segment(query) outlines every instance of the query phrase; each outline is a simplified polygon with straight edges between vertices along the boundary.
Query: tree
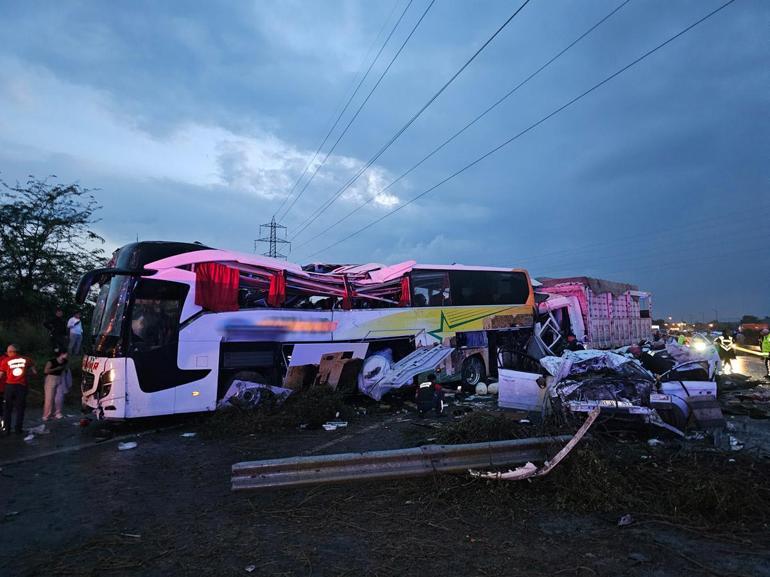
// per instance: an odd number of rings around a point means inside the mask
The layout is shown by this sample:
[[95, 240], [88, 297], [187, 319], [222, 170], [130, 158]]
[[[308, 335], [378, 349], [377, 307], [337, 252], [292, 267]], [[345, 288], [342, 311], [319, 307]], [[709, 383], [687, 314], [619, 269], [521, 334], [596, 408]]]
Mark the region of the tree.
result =
[[74, 292], [81, 275], [104, 260], [103, 239], [90, 228], [96, 221], [93, 214], [100, 208], [90, 190], [75, 183], [66, 185], [51, 183], [55, 176], [40, 180], [31, 175], [26, 183], [11, 185], [0, 179], [0, 319], [38, 318], [48, 313], [55, 306], [67, 307], [74, 304]]
[[759, 322], [759, 318], [757, 316], [751, 315], [743, 315], [743, 316], [740, 321], [741, 324], [746, 323], [750, 324], [751, 323], [755, 323]]

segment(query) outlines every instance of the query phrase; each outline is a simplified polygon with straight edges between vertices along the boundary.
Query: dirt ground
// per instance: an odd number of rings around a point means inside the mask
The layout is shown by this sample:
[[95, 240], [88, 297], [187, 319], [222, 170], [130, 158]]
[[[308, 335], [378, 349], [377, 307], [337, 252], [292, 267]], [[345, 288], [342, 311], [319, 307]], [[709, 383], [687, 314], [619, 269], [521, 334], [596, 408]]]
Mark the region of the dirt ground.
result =
[[[411, 415], [387, 413], [359, 417], [348, 430], [322, 431], [293, 430], [242, 437], [211, 437], [198, 418], [176, 423], [177, 427], [154, 433], [152, 423], [133, 450], [119, 451], [115, 442], [4, 465], [0, 471], [0, 575], [306, 575], [534, 575], [603, 576], [770, 575], [770, 531], [762, 514], [768, 502], [768, 486], [742, 485], [743, 471], [770, 475], [766, 456], [711, 451], [704, 453], [707, 466], [723, 472], [735, 466], [734, 492], [722, 495], [710, 485], [667, 468], [679, 449], [664, 453], [641, 442], [645, 470], [655, 470], [661, 501], [655, 508], [641, 507], [633, 488], [645, 479], [624, 479], [622, 471], [606, 470], [616, 476], [625, 493], [614, 495], [608, 506], [592, 507], [596, 496], [579, 469], [564, 468], [560, 476], [530, 483], [504, 483], [471, 479], [468, 475], [446, 475], [420, 479], [237, 493], [230, 491], [230, 467], [234, 462], [298, 455], [395, 448], [422, 443], [434, 433]], [[675, 489], [693, 498], [671, 502], [684, 510], [666, 510], [666, 495]], [[618, 527], [619, 517], [631, 513], [632, 524]], [[699, 506], [721, 511], [721, 517], [701, 510], [686, 511]], [[557, 491], [570, 491], [570, 500], [560, 499]], [[194, 438], [182, 437], [181, 433], [198, 431]], [[2, 443], [24, 443], [18, 439], [4, 439]], [[735, 502], [734, 516], [724, 517]]]

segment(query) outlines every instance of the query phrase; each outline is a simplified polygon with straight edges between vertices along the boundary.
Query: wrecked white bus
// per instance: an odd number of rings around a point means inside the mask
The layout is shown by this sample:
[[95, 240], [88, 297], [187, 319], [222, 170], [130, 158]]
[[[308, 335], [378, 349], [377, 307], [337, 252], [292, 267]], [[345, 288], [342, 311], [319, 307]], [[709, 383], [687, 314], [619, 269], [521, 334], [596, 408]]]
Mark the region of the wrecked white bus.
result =
[[421, 370], [441, 368], [442, 380], [462, 380], [470, 386], [497, 372], [498, 357], [504, 366], [514, 366], [523, 355], [534, 326], [534, 293], [526, 270], [487, 267], [423, 265], [410, 261], [395, 265], [298, 265], [261, 256], [214, 249], [198, 244], [170, 242], [137, 242], [118, 249], [107, 267], [85, 274], [78, 289], [78, 300], [84, 301], [92, 285], [100, 286], [92, 322], [92, 346], [83, 360], [82, 400], [99, 418], [120, 419], [214, 410], [233, 382], [246, 380], [294, 389], [315, 384], [335, 384], [353, 369], [359, 390], [375, 398], [413, 379]]

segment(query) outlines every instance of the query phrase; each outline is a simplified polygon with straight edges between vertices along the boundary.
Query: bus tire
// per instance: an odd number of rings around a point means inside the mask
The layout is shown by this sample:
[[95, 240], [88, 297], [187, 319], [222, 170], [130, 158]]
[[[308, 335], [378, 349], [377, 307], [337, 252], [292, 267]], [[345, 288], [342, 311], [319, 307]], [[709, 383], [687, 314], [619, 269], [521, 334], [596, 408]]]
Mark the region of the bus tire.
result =
[[474, 387], [485, 379], [485, 369], [483, 359], [478, 355], [473, 355], [464, 360], [461, 371], [461, 379], [463, 386]]

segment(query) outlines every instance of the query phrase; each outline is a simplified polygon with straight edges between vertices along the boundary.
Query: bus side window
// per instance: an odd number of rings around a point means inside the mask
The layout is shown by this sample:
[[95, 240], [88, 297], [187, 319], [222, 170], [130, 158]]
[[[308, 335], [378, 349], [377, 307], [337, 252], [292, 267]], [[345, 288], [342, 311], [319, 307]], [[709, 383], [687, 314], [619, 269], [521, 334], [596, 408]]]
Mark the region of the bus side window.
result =
[[520, 272], [494, 271], [455, 270], [450, 273], [455, 306], [516, 304], [525, 303], [529, 296], [529, 288], [525, 274]]
[[416, 270], [412, 272], [411, 279], [413, 290], [413, 294], [412, 303], [414, 307], [431, 306], [451, 306], [451, 299], [448, 275], [443, 271], [424, 271]]

